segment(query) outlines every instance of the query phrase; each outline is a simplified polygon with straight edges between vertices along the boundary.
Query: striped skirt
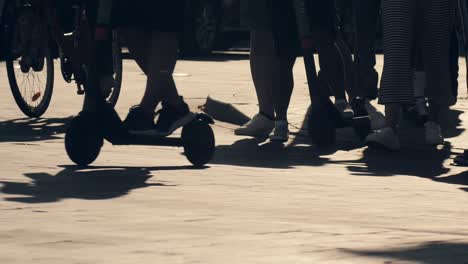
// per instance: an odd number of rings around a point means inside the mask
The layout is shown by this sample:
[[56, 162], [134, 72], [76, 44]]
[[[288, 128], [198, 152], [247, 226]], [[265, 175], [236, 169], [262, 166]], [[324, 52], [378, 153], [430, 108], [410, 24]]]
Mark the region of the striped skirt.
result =
[[384, 67], [379, 95], [379, 104], [414, 104], [413, 75], [413, 59], [418, 35], [421, 39], [422, 57], [426, 76], [426, 96], [431, 103], [442, 105], [453, 105], [456, 101], [451, 89], [450, 58], [450, 42], [455, 9], [455, 0], [384, 0], [383, 5], [384, 56]]

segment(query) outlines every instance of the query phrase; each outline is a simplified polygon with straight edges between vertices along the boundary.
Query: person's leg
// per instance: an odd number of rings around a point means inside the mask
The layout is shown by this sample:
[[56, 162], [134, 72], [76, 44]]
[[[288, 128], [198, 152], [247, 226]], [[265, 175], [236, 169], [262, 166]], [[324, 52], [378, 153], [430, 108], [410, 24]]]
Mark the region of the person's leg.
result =
[[293, 68], [295, 61], [295, 56], [290, 58], [279, 58], [277, 65], [275, 68], [275, 73], [273, 77], [274, 81], [273, 88], [273, 98], [274, 106], [275, 110], [276, 120], [284, 121], [288, 121], [287, 114], [294, 85]]
[[377, 38], [377, 31], [380, 15], [381, 0], [353, 0], [353, 18], [355, 27], [354, 42], [354, 58], [356, 77], [356, 82], [361, 94], [366, 100], [365, 107], [371, 119], [371, 126], [373, 130], [378, 130], [384, 128], [386, 123], [384, 115], [372, 105], [372, 101], [378, 97], [378, 73], [375, 69], [376, 61], [375, 42]]
[[271, 136], [270, 135], [270, 140], [273, 141], [286, 142], [289, 138], [289, 126], [288, 119], [287, 115], [292, 94], [294, 86], [293, 67], [296, 61], [295, 55], [290, 57], [282, 57], [278, 58], [277, 68], [275, 67], [274, 83], [273, 88], [273, 98], [275, 110], [276, 118], [275, 123], [275, 127]]
[[[424, 57], [422, 53], [423, 40], [422, 36], [421, 31], [417, 31], [415, 38], [415, 46], [413, 49], [413, 56], [412, 54], [413, 62], [413, 75], [414, 101], [414, 105], [409, 105], [405, 106], [405, 110], [407, 114], [410, 118], [414, 118], [419, 123], [424, 123], [427, 118], [427, 113], [426, 108], [427, 106], [425, 94], [426, 84], [426, 73], [424, 67]], [[423, 22], [421, 18], [417, 23], [416, 28], [422, 28], [421, 26]], [[418, 11], [418, 16], [421, 16], [421, 11]]]
[[130, 52], [135, 60], [147, 77], [147, 86], [143, 97], [139, 106], [144, 109], [147, 114], [153, 114], [158, 104], [164, 97], [164, 101], [172, 105], [176, 105], [180, 102], [179, 98], [172, 75], [177, 59], [177, 38], [176, 33], [154, 32], [151, 33], [137, 30], [122, 31], [125, 42], [128, 47]]
[[274, 40], [271, 23], [271, 13], [268, 5], [269, 1], [265, 0], [258, 0], [254, 1], [248, 0], [241, 0], [242, 21], [250, 28], [251, 42], [250, 49], [250, 66], [252, 78], [256, 91], [259, 108], [259, 112], [246, 124], [234, 131], [236, 135], [241, 135], [257, 137], [267, 137], [274, 128], [274, 124], [275, 114], [272, 94], [274, 69], [276, 66]]
[[146, 76], [148, 73], [148, 61], [150, 45], [151, 37], [150, 33], [143, 30], [129, 29], [120, 29], [119, 34], [123, 41], [125, 46], [128, 48], [130, 53], [132, 57], [144, 73]]
[[330, 84], [333, 90], [336, 100], [346, 100], [345, 82], [344, 77], [343, 63], [339, 53], [335, 45], [335, 38], [334, 33], [326, 30], [317, 30], [314, 35], [317, 42], [317, 47], [319, 58], [320, 69], [325, 75], [327, 80]]
[[384, 48], [385, 55], [384, 62], [385, 60], [379, 99], [380, 103], [385, 105], [390, 110], [385, 110], [390, 114], [387, 118], [387, 123], [388, 127], [397, 128], [399, 117], [393, 115], [399, 115], [400, 111], [397, 111], [395, 105], [409, 104], [413, 103], [413, 86], [411, 58], [414, 37], [413, 36], [415, 23], [416, 7], [416, 0], [384, 0], [383, 12]]
[[234, 131], [236, 135], [250, 136], [255, 137], [267, 137], [274, 128], [274, 123], [275, 115], [272, 91], [273, 87], [273, 78], [277, 62], [275, 59], [275, 54], [273, 34], [271, 30], [265, 29], [251, 29], [251, 41], [250, 64], [251, 74], [257, 96], [259, 111], [248, 123]]
[[311, 15], [311, 37], [314, 39], [315, 45], [319, 55], [320, 73], [321, 80], [323, 84], [329, 86], [333, 91], [335, 98], [335, 105], [345, 118], [352, 118], [354, 114], [346, 98], [346, 91], [350, 92], [354, 92], [346, 89], [351, 87], [346, 87], [344, 62], [342, 57], [336, 45], [335, 18], [335, 5], [334, 1], [314, 0], [309, 2]]
[[251, 30], [251, 44], [250, 63], [252, 79], [256, 90], [259, 107], [259, 113], [273, 120], [275, 117], [272, 90], [274, 83], [273, 77], [275, 73], [275, 68], [277, 67], [277, 63], [274, 42], [274, 37], [271, 30]]
[[[345, 66], [342, 58], [335, 43], [335, 33], [326, 28], [318, 28], [314, 30], [313, 36], [316, 41], [316, 45], [319, 56], [319, 61], [321, 76], [321, 82], [326, 85], [328, 84], [331, 88], [334, 94], [335, 100], [335, 105], [341, 114], [347, 119], [353, 117], [354, 113], [346, 97], [346, 91], [353, 98], [353, 90], [346, 86], [345, 75]], [[326, 86], [322, 88], [327, 88]]]
[[451, 86], [452, 84], [450, 69], [450, 40], [452, 25], [452, 21], [455, 4], [453, 0], [425, 0], [423, 5], [425, 26], [424, 31], [424, 54], [427, 83], [427, 88], [426, 95], [429, 101], [430, 117], [430, 121], [426, 123], [426, 142], [429, 144], [443, 144], [443, 138], [441, 134], [440, 123], [447, 111], [450, 105], [454, 104], [455, 100]]
[[397, 132], [400, 117], [401, 105], [412, 103], [414, 99], [413, 94], [411, 58], [416, 14], [417, 9], [416, 0], [384, 0], [383, 11], [384, 49], [385, 56], [384, 67], [379, 98], [379, 102], [385, 105], [387, 127], [376, 133], [368, 136], [367, 143], [371, 146], [376, 145], [390, 149], [395, 150], [400, 148]]
[[177, 91], [173, 77], [173, 73], [177, 60], [177, 51], [178, 47], [177, 42], [177, 34], [173, 32], [159, 32], [153, 31], [151, 35], [151, 46], [148, 55], [148, 59], [147, 88], [141, 101], [140, 106], [147, 111], [153, 113], [159, 103], [164, 99], [164, 102], [174, 107], [178, 106], [181, 102], [179, 95]]
[[[135, 60], [147, 77], [147, 83], [145, 92], [140, 103], [137, 107], [132, 108], [126, 120], [127, 127], [133, 131], [145, 130], [157, 131], [163, 135], [167, 135], [171, 133], [190, 119], [190, 112], [187, 106], [178, 94], [172, 74], [176, 64], [177, 58], [177, 37], [176, 33], [169, 32], [145, 31], [131, 30], [122, 32], [125, 42]], [[155, 126], [153, 119], [155, 109], [161, 101], [164, 101], [163, 110], [159, 116], [157, 124]]]
[[358, 83], [360, 86], [364, 95], [367, 99], [372, 100], [377, 97], [377, 90], [378, 74], [374, 68], [376, 64], [375, 51], [375, 43], [377, 32], [377, 28], [380, 6], [380, 0], [354, 0], [355, 38], [355, 62], [357, 66]]
[[274, 58], [275, 62], [272, 77], [273, 77], [272, 90], [274, 106], [276, 117], [276, 121], [287, 123], [287, 114], [294, 85], [293, 69], [300, 47], [296, 17], [292, 1], [271, 1], [270, 7], [272, 11], [272, 15], [273, 19], [272, 23], [272, 27], [274, 42]]

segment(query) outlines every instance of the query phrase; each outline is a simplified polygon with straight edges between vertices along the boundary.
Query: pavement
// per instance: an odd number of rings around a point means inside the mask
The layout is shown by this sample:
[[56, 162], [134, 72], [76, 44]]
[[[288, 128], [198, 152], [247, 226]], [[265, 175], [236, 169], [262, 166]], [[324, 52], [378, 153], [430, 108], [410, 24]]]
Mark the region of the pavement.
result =
[[[98, 160], [88, 168], [75, 168], [65, 153], [63, 139], [67, 121], [80, 110], [82, 102], [73, 85], [64, 83], [57, 69], [54, 96], [48, 112], [40, 119], [25, 119], [16, 106], [8, 87], [5, 71], [1, 71], [0, 110], [0, 263], [10, 264], [23, 263], [46, 264], [123, 263], [409, 263], [468, 263], [468, 173], [466, 168], [451, 166], [452, 158], [468, 146], [465, 128], [468, 124], [466, 74], [462, 70], [460, 79], [460, 97], [445, 125], [446, 144], [437, 149], [424, 146], [422, 129], [405, 124], [402, 135], [403, 150], [394, 154], [366, 149], [350, 129], [339, 130], [337, 148], [322, 150], [314, 147], [303, 132], [305, 114], [309, 104], [303, 62], [299, 60], [295, 69], [296, 85], [289, 115], [292, 129], [296, 136], [285, 146], [233, 135], [234, 124], [218, 121], [214, 127], [218, 146], [214, 160], [204, 169], [193, 169], [179, 149], [166, 147], [114, 147], [106, 143]], [[205, 103], [207, 96], [231, 105], [248, 116], [255, 114], [257, 107], [246, 54], [227, 54], [179, 62], [176, 71], [176, 80], [181, 92], [194, 110]], [[123, 116], [142, 94], [145, 78], [134, 62], [127, 59], [124, 63], [124, 86], [117, 109]], [[382, 68], [382, 57], [378, 57], [378, 69]], [[460, 60], [461, 70], [465, 67], [464, 60]]]

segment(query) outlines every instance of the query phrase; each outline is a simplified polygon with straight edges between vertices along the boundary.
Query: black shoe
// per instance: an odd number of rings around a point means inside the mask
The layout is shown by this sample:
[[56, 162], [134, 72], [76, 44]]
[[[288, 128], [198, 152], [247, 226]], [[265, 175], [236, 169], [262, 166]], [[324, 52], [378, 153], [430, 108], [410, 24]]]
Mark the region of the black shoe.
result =
[[362, 117], [369, 116], [368, 112], [365, 107], [365, 99], [364, 99], [360, 97], [356, 97], [351, 100], [350, 104], [354, 112], [356, 118], [357, 117]]
[[154, 122], [153, 117], [144, 112], [142, 108], [141, 107], [137, 105], [138, 106], [133, 106], [130, 110], [124, 122], [124, 126], [129, 132], [134, 133], [139, 133], [156, 129]]
[[184, 126], [193, 120], [194, 114], [190, 112], [188, 105], [183, 101], [179, 106], [175, 107], [164, 104], [163, 105], [162, 109], [157, 112], [157, 115], [159, 115], [156, 125], [157, 130], [161, 136], [167, 136], [171, 134], [179, 128]]

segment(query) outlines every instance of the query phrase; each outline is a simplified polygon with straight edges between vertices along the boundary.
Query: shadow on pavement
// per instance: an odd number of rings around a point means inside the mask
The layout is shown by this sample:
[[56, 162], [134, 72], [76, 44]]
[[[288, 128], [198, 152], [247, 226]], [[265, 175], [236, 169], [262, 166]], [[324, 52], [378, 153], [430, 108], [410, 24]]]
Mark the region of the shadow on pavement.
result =
[[465, 113], [463, 111], [455, 110], [451, 109], [448, 114], [447, 118], [442, 121], [442, 125], [444, 132], [444, 137], [447, 138], [454, 138], [461, 135], [465, 130], [462, 126], [462, 121], [460, 117], [460, 116]]
[[[355, 133], [350, 128], [340, 129], [337, 133], [337, 144], [329, 148], [318, 148], [313, 145], [306, 132], [307, 119], [306, 118], [301, 127], [297, 133], [293, 133], [294, 139], [287, 145], [277, 142], [271, 142], [266, 139], [253, 138], [247, 139], [241, 139], [230, 145], [218, 145], [216, 149], [216, 154], [214, 158], [210, 163], [215, 164], [230, 165], [248, 167], [254, 167], [280, 169], [288, 169], [297, 166], [322, 166], [328, 163], [334, 163], [330, 159], [321, 157], [333, 154], [339, 150], [349, 151], [364, 146], [356, 138]], [[217, 120], [236, 125], [243, 123], [230, 120], [240, 120], [240, 118], [231, 118], [234, 116], [246, 115], [230, 104], [228, 110], [218, 107], [216, 112], [218, 116]], [[220, 101], [213, 100], [217, 105], [221, 105]]]
[[[435, 181], [450, 184], [452, 184], [464, 186], [465, 187], [459, 188], [462, 190], [466, 192], [468, 192], [468, 171], [466, 171], [464, 172], [459, 174], [447, 176], [445, 177], [439, 177], [434, 179]], [[468, 264], [468, 259], [467, 262]]]
[[33, 182], [16, 182], [6, 181], [0, 182], [3, 186], [0, 190], [2, 193], [17, 196], [4, 199], [11, 202], [33, 203], [47, 203], [58, 202], [64, 199], [69, 199], [100, 200], [111, 199], [127, 195], [132, 190], [149, 187], [168, 187], [175, 186], [159, 182], [153, 183], [148, 181], [151, 177], [152, 171], [175, 170], [184, 170], [193, 169], [193, 167], [151, 167], [147, 168], [129, 167], [91, 167], [81, 169], [77, 167], [64, 167], [64, 169], [55, 175], [44, 173], [28, 173], [24, 175]]
[[433, 179], [450, 171], [449, 168], [445, 168], [443, 164], [452, 154], [450, 143], [446, 143], [442, 149], [426, 146], [406, 148], [398, 152], [389, 152], [384, 150], [368, 149], [364, 150], [362, 158], [358, 160], [347, 162], [347, 167], [351, 174], [357, 176], [375, 176], [379, 177], [407, 175]]
[[268, 142], [261, 139], [242, 139], [231, 145], [217, 146], [215, 158], [209, 164], [235, 165], [233, 166], [254, 167], [280, 169], [288, 169], [297, 166], [322, 166], [330, 162], [329, 159], [319, 157], [323, 155], [334, 153], [336, 149], [323, 150], [319, 151], [314, 149], [309, 146], [290, 146], [286, 147], [280, 143]]
[[390, 152], [381, 150], [367, 149], [363, 152], [363, 156], [360, 160], [337, 162], [346, 165], [351, 174], [355, 176], [387, 177], [396, 176], [412, 176], [424, 178], [432, 180], [436, 182], [459, 185], [462, 186], [461, 190], [468, 192], [468, 171], [460, 174], [446, 176], [451, 170], [444, 166], [445, 161], [453, 156], [451, 143], [446, 142], [442, 148], [437, 148], [428, 146], [414, 147], [408, 148], [398, 152]]
[[389, 259], [383, 263], [393, 263], [393, 260], [400, 261], [408, 261], [427, 264], [440, 264], [445, 263], [449, 264], [456, 263], [464, 264], [468, 263], [468, 243], [463, 243], [439, 241], [425, 243], [415, 247], [394, 249], [368, 250], [354, 250], [342, 249], [343, 252], [369, 257], [375, 257], [380, 259], [385, 258]]
[[51, 140], [60, 138], [59, 135], [65, 133], [66, 125], [71, 118], [72, 117], [66, 118], [45, 118], [33, 119], [25, 118], [9, 120], [0, 122], [0, 142], [33, 142], [38, 141]]
[[[321, 166], [332, 163], [344, 165], [354, 176], [373, 176], [378, 177], [407, 175], [431, 179], [435, 181], [463, 185], [467, 186], [464, 190], [468, 190], [468, 173], [458, 175], [441, 177], [450, 173], [450, 169], [444, 166], [445, 161], [451, 158], [453, 154], [451, 144], [447, 142], [441, 149], [425, 145], [424, 129], [422, 125], [417, 126], [407, 120], [403, 120], [400, 130], [400, 136], [403, 148], [398, 152], [391, 152], [375, 150], [366, 148], [363, 152], [362, 157], [356, 160], [339, 160], [323, 157], [331, 155], [340, 150], [345, 151], [350, 151], [364, 147], [364, 141], [360, 140], [352, 128], [337, 129], [336, 145], [328, 149], [320, 149], [314, 146], [307, 134], [307, 117], [302, 124], [291, 143], [286, 146], [280, 143], [269, 142], [265, 139], [241, 139], [230, 145], [223, 145], [217, 146], [216, 155], [211, 163], [215, 164], [280, 169], [287, 169], [297, 166]], [[460, 116], [464, 112], [452, 109], [442, 125], [444, 129], [444, 137], [449, 138], [459, 136], [464, 130], [461, 126]], [[226, 123], [233, 111], [216, 111]], [[236, 109], [236, 115], [242, 112]]]

